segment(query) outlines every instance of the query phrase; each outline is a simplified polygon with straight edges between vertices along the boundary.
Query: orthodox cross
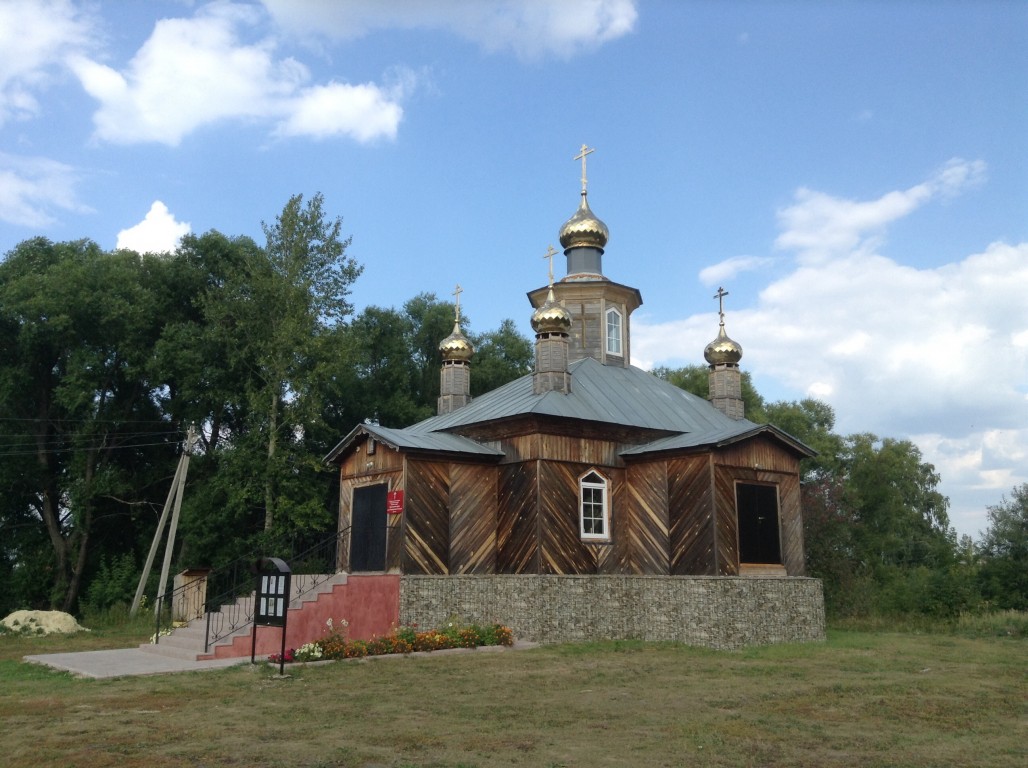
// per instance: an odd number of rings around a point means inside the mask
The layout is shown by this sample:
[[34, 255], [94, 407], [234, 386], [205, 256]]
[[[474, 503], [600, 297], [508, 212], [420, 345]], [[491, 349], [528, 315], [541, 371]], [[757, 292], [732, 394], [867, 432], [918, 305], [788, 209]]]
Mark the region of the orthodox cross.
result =
[[719, 299], [719, 308], [720, 324], [724, 326], [724, 319], [723, 300], [725, 296], [729, 295], [729, 292], [725, 291], [723, 287], [719, 287], [717, 294], [713, 298]]
[[581, 147], [580, 153], [573, 158], [573, 159], [582, 161], [582, 193], [585, 194], [587, 185], [586, 160], [587, 155], [594, 152], [596, 148], [589, 148], [584, 143]]
[[549, 276], [549, 286], [552, 287], [554, 275], [553, 270], [553, 256], [559, 253], [553, 248], [552, 244], [550, 244], [546, 253], [543, 257], [544, 259], [548, 259], [549, 263], [549, 268], [548, 272]]
[[460, 318], [460, 294], [464, 291], [458, 283], [452, 295], [456, 296], [455, 297], [455, 323], [459, 324]]

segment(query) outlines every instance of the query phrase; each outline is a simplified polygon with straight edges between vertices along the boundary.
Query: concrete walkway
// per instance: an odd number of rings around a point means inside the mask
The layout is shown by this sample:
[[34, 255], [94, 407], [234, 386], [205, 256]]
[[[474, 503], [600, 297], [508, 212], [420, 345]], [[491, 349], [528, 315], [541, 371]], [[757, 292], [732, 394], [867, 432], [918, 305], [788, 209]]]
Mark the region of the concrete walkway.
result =
[[[31, 655], [23, 657], [23, 661], [45, 665], [58, 670], [71, 672], [77, 676], [98, 679], [132, 676], [154, 675], [180, 672], [203, 671], [250, 663], [250, 656], [204, 661], [192, 661], [167, 657], [134, 648], [80, 652]], [[527, 641], [516, 641], [512, 647], [496, 646], [484, 646], [472, 649], [449, 649], [436, 651], [366, 657], [360, 660], [383, 660], [456, 654], [501, 652], [513, 650], [521, 650], [538, 647], [538, 643]], [[260, 662], [268, 660], [266, 656], [258, 655], [256, 660]], [[311, 664], [334, 663], [326, 661]]]
[[[57, 653], [25, 656], [24, 661], [45, 665], [58, 670], [70, 672], [78, 676], [98, 679], [126, 676], [150, 675], [216, 669], [250, 662], [250, 657], [222, 659], [206, 661], [192, 661], [167, 657], [143, 651], [137, 648], [67, 653]], [[258, 657], [258, 661], [263, 661], [265, 657]]]

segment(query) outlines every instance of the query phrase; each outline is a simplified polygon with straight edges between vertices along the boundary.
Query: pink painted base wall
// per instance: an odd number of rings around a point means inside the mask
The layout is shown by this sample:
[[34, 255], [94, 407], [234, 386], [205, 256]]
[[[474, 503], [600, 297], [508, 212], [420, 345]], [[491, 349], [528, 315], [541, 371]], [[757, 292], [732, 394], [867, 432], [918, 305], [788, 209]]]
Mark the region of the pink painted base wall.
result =
[[[348, 575], [346, 584], [338, 585], [330, 592], [323, 594], [316, 600], [290, 610], [287, 619], [286, 648], [296, 648], [323, 637], [327, 630], [326, 622], [330, 617], [337, 628], [341, 619], [347, 621], [346, 635], [347, 639], [367, 639], [388, 634], [399, 623], [400, 579], [399, 575]], [[256, 657], [260, 659], [280, 652], [282, 643], [282, 628], [257, 626]], [[251, 654], [251, 633], [234, 638], [232, 644], [215, 647], [214, 653], [202, 658], [224, 658], [247, 657]]]

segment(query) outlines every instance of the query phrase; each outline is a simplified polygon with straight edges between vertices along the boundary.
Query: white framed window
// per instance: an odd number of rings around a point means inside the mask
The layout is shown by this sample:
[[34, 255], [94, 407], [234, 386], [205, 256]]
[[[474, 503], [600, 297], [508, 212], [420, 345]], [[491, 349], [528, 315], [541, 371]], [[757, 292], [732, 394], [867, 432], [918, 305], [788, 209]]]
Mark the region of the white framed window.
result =
[[579, 479], [580, 536], [583, 540], [609, 540], [609, 516], [610, 512], [609, 495], [609, 481], [592, 469]]
[[619, 356], [623, 354], [622, 331], [623, 325], [621, 312], [615, 308], [611, 308], [606, 311], [606, 353]]

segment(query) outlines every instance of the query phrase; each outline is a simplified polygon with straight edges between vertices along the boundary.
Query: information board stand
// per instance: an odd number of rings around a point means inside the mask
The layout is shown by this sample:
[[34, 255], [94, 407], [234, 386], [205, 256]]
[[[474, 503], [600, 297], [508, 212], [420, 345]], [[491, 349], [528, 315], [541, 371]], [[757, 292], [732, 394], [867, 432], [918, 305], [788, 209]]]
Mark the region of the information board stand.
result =
[[251, 663], [255, 663], [257, 626], [281, 626], [280, 674], [284, 674], [287, 617], [290, 599], [291, 571], [288, 565], [279, 558], [261, 558], [256, 564], [257, 583], [255, 591], [254, 622], [252, 630]]

